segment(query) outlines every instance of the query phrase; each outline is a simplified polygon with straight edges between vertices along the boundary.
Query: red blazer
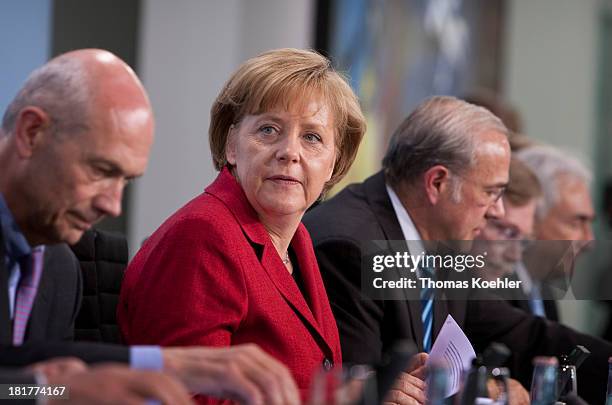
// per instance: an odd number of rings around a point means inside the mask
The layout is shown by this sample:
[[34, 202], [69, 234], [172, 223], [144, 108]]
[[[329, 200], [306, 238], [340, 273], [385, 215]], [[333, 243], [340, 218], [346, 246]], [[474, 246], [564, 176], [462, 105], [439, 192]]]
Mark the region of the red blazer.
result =
[[226, 346], [250, 342], [255, 343], [285, 364], [291, 371], [303, 395], [308, 391], [314, 373], [326, 367], [341, 365], [341, 352], [337, 328], [318, 268], [310, 237], [304, 226], [300, 224], [291, 242], [291, 248], [297, 258], [303, 286], [302, 293], [275, 250], [270, 238], [240, 186], [228, 170], [224, 169], [206, 190], [170, 217], [145, 243], [127, 268], [118, 305], [118, 322], [125, 341], [130, 344]]

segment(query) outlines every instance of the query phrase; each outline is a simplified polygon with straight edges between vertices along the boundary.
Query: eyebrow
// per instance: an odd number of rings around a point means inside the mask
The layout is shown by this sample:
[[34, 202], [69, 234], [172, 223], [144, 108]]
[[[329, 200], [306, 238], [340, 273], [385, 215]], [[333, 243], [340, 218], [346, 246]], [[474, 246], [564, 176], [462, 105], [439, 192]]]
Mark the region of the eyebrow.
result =
[[509, 182], [499, 182], [501, 183], [496, 183], [491, 185], [485, 186], [488, 188], [501, 188], [506, 189], [508, 186]]
[[259, 122], [265, 120], [270, 120], [280, 123], [284, 122], [284, 120], [277, 115], [272, 113], [264, 113], [258, 117], [257, 122]]
[[104, 170], [108, 171], [109, 174], [114, 177], [124, 177], [128, 180], [132, 180], [142, 176], [142, 174], [134, 175], [130, 176], [126, 176], [124, 171], [119, 164], [115, 163], [115, 162], [104, 159], [99, 158], [95, 158], [90, 160], [91, 165], [95, 165], [104, 166]]
[[[263, 114], [255, 121], [259, 124], [262, 120], [270, 120], [276, 123], [281, 124], [285, 122], [285, 120], [276, 114], [268, 112]], [[312, 128], [320, 130], [326, 127], [315, 121], [311, 121], [307, 120], [303, 126], [308, 128]]]

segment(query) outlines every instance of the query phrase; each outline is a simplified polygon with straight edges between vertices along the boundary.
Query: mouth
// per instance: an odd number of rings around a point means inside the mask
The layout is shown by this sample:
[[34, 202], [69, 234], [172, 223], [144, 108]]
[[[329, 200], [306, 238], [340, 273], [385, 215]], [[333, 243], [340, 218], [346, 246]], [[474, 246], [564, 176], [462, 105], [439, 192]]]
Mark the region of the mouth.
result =
[[267, 178], [267, 180], [274, 182], [276, 184], [287, 186], [300, 185], [301, 183], [302, 182], [295, 178], [290, 176], [279, 175], [275, 175]]
[[97, 220], [92, 220], [90, 221], [76, 214], [72, 214], [74, 220], [72, 221], [77, 229], [81, 231], [86, 231], [90, 229], [96, 221]]

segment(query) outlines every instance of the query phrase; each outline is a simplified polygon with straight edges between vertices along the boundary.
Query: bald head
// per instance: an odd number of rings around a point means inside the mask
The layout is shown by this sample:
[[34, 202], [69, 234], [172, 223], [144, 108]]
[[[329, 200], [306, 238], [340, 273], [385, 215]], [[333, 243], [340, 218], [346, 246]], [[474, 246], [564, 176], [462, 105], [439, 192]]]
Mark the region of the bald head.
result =
[[84, 49], [60, 55], [32, 73], [4, 115], [0, 147], [0, 190], [21, 230], [31, 244], [66, 242], [71, 243], [78, 241], [83, 232], [106, 215], [116, 216], [121, 213], [122, 192], [127, 180], [142, 175], [146, 167], [153, 139], [153, 117], [150, 104], [144, 88], [131, 68], [123, 61], [108, 51], [93, 49]]
[[14, 132], [19, 113], [25, 108], [31, 106], [38, 107], [49, 115], [53, 132], [57, 134], [72, 134], [88, 129], [92, 113], [99, 108], [123, 108], [138, 111], [141, 116], [144, 112], [151, 114], [150, 103], [142, 85], [133, 71], [126, 63], [108, 51], [96, 49], [84, 49], [65, 53], [53, 59], [32, 73], [5, 112], [2, 122], [2, 131], [4, 135], [10, 135]]

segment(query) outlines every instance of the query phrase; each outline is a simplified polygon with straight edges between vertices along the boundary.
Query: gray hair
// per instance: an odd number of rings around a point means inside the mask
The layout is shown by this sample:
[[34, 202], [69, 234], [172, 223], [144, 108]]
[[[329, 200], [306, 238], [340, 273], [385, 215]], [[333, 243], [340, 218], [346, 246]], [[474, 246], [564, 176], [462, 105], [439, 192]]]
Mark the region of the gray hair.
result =
[[536, 210], [536, 217], [541, 220], [558, 201], [559, 197], [559, 185], [560, 177], [567, 176], [583, 182], [588, 186], [590, 184], [592, 177], [590, 170], [577, 159], [569, 154], [548, 145], [535, 145], [520, 150], [515, 153], [516, 158], [520, 160], [528, 166], [534, 173], [537, 177], [541, 185], [543, 192], [543, 196], [538, 202]]
[[35, 106], [45, 111], [51, 119], [51, 129], [55, 134], [62, 133], [74, 133], [87, 129], [87, 123], [89, 100], [87, 79], [81, 62], [73, 58], [59, 57], [37, 69], [30, 75], [21, 89], [7, 108], [4, 114], [2, 122], [2, 132], [7, 136], [14, 132], [17, 118], [21, 110], [28, 106]]
[[[474, 163], [476, 146], [475, 138], [484, 133], [494, 131], [508, 136], [508, 131], [500, 119], [486, 109], [449, 96], [435, 96], [424, 101], [405, 119], [392, 136], [386, 153], [382, 163], [389, 182], [393, 185], [403, 182], [411, 184], [430, 168], [436, 165], [443, 165], [456, 174], [464, 172]], [[459, 194], [456, 187], [453, 194]], [[461, 183], [454, 183], [459, 187]]]

